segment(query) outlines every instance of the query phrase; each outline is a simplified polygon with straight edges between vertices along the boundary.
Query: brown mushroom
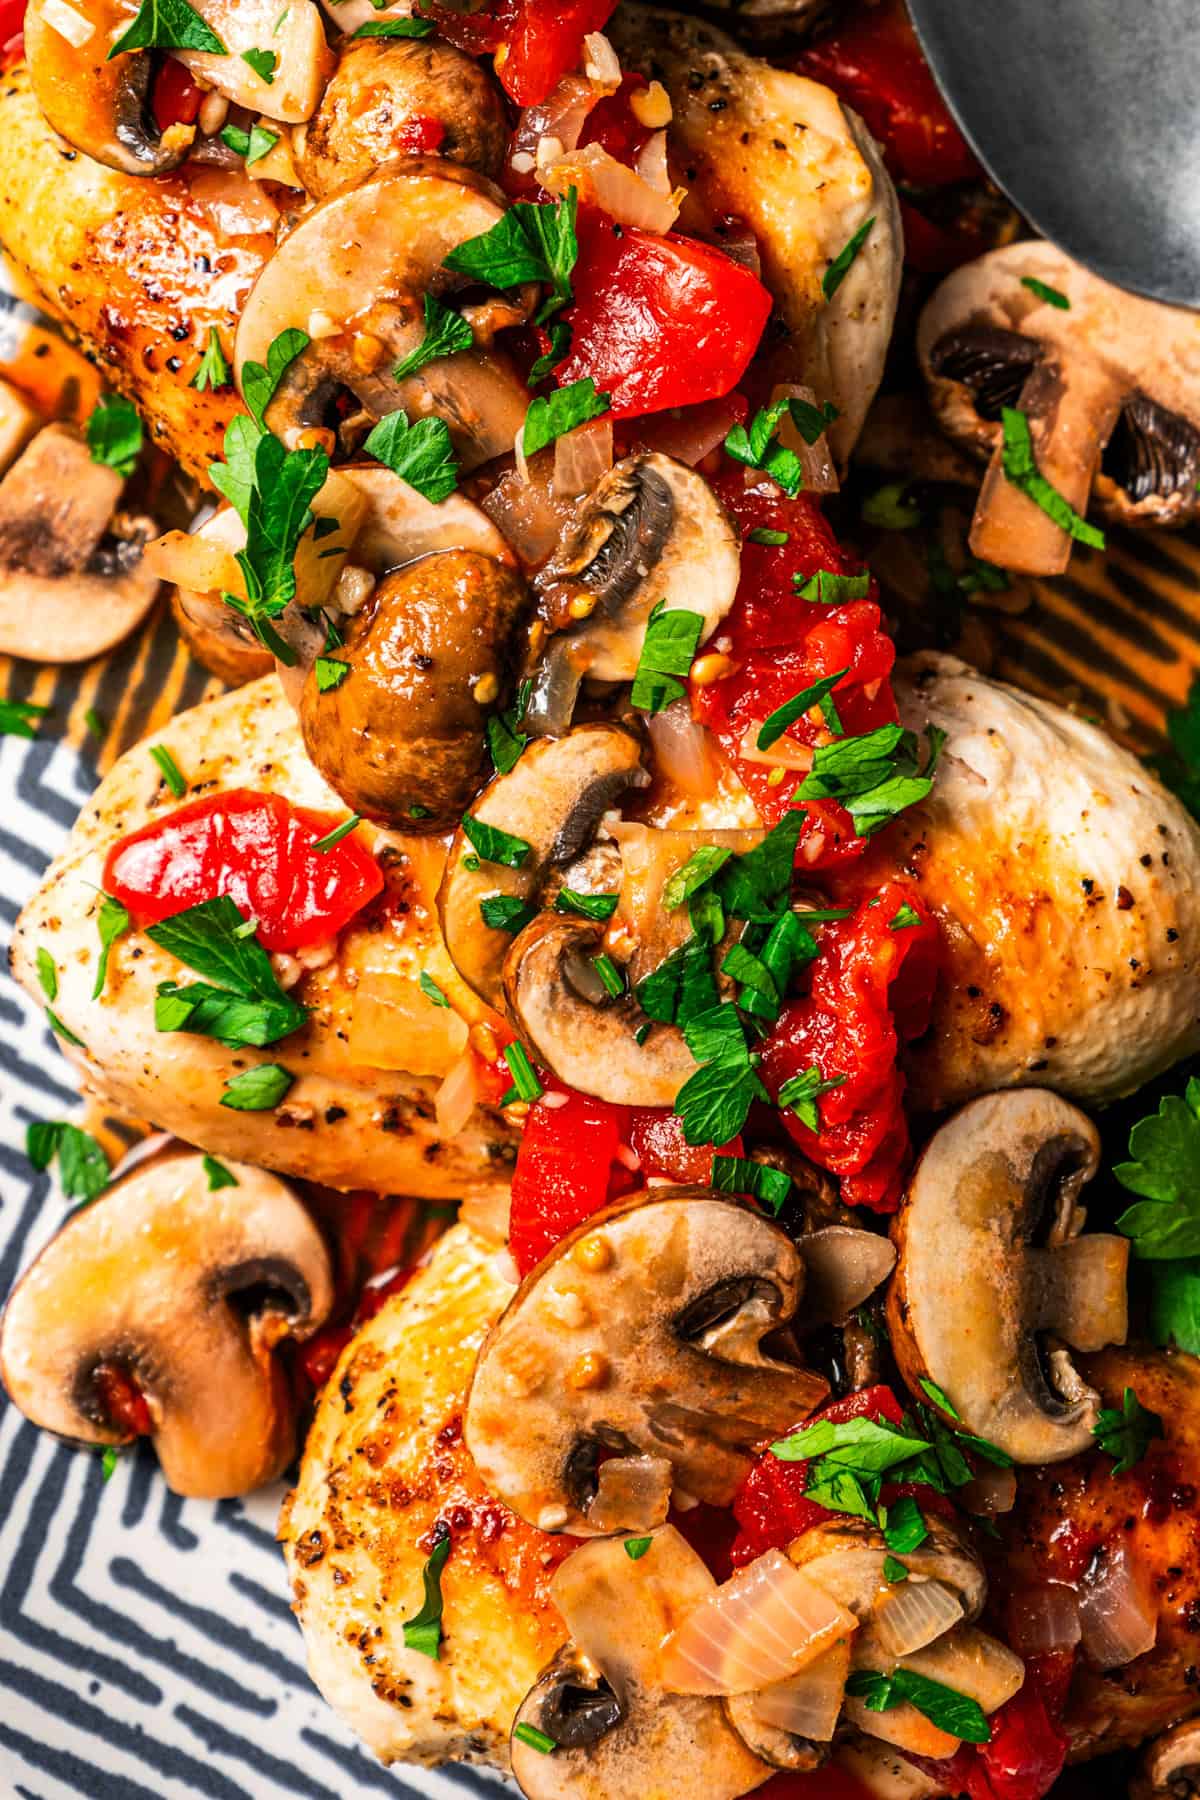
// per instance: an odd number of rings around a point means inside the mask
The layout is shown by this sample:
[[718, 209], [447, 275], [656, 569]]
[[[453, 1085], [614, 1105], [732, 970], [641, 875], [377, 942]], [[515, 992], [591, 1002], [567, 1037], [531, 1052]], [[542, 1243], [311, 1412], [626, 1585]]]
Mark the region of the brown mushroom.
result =
[[[952, 1524], [932, 1515], [926, 1520], [927, 1536], [916, 1550], [895, 1554], [877, 1526], [857, 1518], [839, 1515], [807, 1530], [788, 1547], [789, 1559], [860, 1622], [854, 1648], [856, 1663], [877, 1666], [877, 1660], [910, 1655], [962, 1623], [978, 1619], [988, 1592], [982, 1563]], [[888, 1579], [887, 1565], [899, 1560], [908, 1572], [908, 1578], [896, 1584]]]
[[312, 761], [354, 812], [380, 822], [425, 832], [444, 832], [455, 825], [481, 785], [486, 759], [485, 723], [492, 704], [508, 687], [508, 647], [525, 603], [524, 583], [511, 567], [473, 551], [455, 550], [428, 557], [384, 578], [349, 624], [335, 659], [350, 671], [326, 692], [315, 667], [305, 682], [299, 712], [305, 744]]
[[110, 1417], [105, 1400], [114, 1382], [139, 1393], [149, 1412], [153, 1440], [167, 1484], [179, 1494], [212, 1498], [239, 1495], [277, 1477], [295, 1452], [296, 1410], [289, 1383], [271, 1353], [284, 1337], [305, 1340], [322, 1325], [332, 1305], [332, 1270], [321, 1234], [291, 1189], [275, 1176], [246, 1164], [227, 1165], [235, 1184], [211, 1191], [203, 1157], [192, 1151], [168, 1151], [137, 1166], [90, 1205], [76, 1209], [19, 1281], [7, 1304], [0, 1329], [0, 1375], [15, 1405], [37, 1425], [72, 1440], [99, 1446], [126, 1443], [130, 1435]]
[[317, 200], [359, 182], [407, 151], [406, 134], [415, 120], [434, 121], [444, 132], [436, 154], [493, 178], [501, 172], [508, 132], [501, 91], [481, 63], [441, 39], [374, 38], [348, 44], [311, 120], [293, 135], [296, 168], [307, 192]]
[[1192, 313], [1116, 289], [1044, 242], [1022, 242], [990, 253], [952, 273], [935, 292], [919, 320], [918, 349], [936, 417], [959, 446], [988, 462], [969, 541], [975, 556], [1032, 575], [1065, 570], [1072, 548], [1071, 536], [1004, 473], [1001, 411], [1015, 407], [1027, 417], [1038, 471], [1080, 515], [1092, 500], [1103, 516], [1126, 525], [1182, 525], [1197, 514], [1200, 471], [1200, 330]]
[[807, 1415], [826, 1393], [825, 1381], [810, 1371], [774, 1360], [762, 1347], [767, 1334], [785, 1329], [800, 1304], [804, 1267], [788, 1235], [764, 1217], [705, 1189], [655, 1189], [593, 1219], [563, 1240], [521, 1287], [481, 1350], [466, 1409], [465, 1438], [483, 1480], [520, 1516], [546, 1530], [593, 1535], [598, 1466], [603, 1452], [666, 1458], [681, 1491], [726, 1506], [749, 1467], [753, 1448]]
[[1084, 1114], [1054, 1094], [1034, 1088], [981, 1097], [961, 1109], [931, 1139], [913, 1173], [893, 1229], [899, 1258], [888, 1301], [888, 1321], [895, 1356], [913, 1396], [947, 1411], [964, 1430], [992, 1441], [1019, 1463], [1037, 1464], [1062, 1460], [1090, 1446], [1100, 1401], [1078, 1375], [1063, 1344], [1085, 1352], [1125, 1341], [1128, 1239], [1100, 1234], [1079, 1237], [1085, 1217], [1077, 1196], [1099, 1166], [1099, 1135]]
[[532, 741], [510, 772], [495, 777], [471, 807], [470, 820], [518, 839], [529, 848], [514, 855], [515, 867], [479, 855], [464, 826], [453, 840], [438, 900], [445, 945], [461, 976], [491, 1005], [502, 1006], [502, 974], [512, 939], [508, 930], [486, 922], [483, 903], [500, 897], [534, 903], [557, 872], [574, 863], [588, 847], [601, 816], [628, 787], [648, 784], [639, 739], [620, 725], [601, 723], [578, 726], [561, 739]]
[[632, 1794], [663, 1800], [734, 1800], [764, 1782], [771, 1769], [747, 1750], [727, 1722], [720, 1699], [674, 1694], [663, 1688], [659, 1668], [661, 1643], [687, 1615], [711, 1593], [715, 1584], [700, 1558], [672, 1526], [656, 1529], [644, 1554], [632, 1561], [619, 1539], [602, 1539], [581, 1546], [564, 1561], [553, 1577], [550, 1590], [572, 1638], [539, 1678], [517, 1712], [511, 1748], [513, 1772], [527, 1800], [625, 1800]]
[[402, 410], [412, 416], [434, 414], [446, 420], [456, 452], [467, 470], [511, 450], [528, 408], [528, 390], [503, 353], [486, 345], [439, 358], [417, 372], [396, 380], [394, 366], [425, 340], [424, 304], [427, 293], [446, 301], [464, 285], [443, 263], [457, 246], [490, 230], [504, 214], [506, 202], [499, 190], [475, 172], [442, 159], [412, 157], [381, 170], [355, 188], [335, 194], [313, 208], [268, 261], [245, 303], [235, 344], [239, 387], [247, 361], [265, 363], [270, 345], [285, 329], [302, 329], [311, 340], [285, 373], [266, 412], [267, 425], [290, 446], [306, 431], [343, 425], [336, 402], [349, 391], [369, 421]]
[[92, 460], [81, 434], [69, 425], [57, 423], [42, 428], [0, 481], [0, 653], [50, 662], [81, 662], [109, 650], [131, 631], [150, 608], [159, 590], [158, 578], [148, 568], [141, 552], [155, 528], [151, 519], [117, 512], [124, 479], [113, 469]]
[[166, 173], [183, 162], [195, 137], [195, 126], [176, 123], [163, 132], [155, 120], [149, 98], [155, 59], [151, 51], [131, 51], [109, 58], [113, 44], [131, 24], [133, 15], [120, 0], [31, 0], [24, 17], [25, 51], [34, 92], [48, 122], [72, 147], [106, 166], [130, 175], [147, 176]]
[[1200, 1720], [1192, 1719], [1174, 1726], [1151, 1744], [1144, 1754], [1137, 1774], [1130, 1788], [1130, 1800], [1195, 1800], [1200, 1794]]
[[[184, 49], [177, 54], [191, 72], [235, 104], [270, 119], [294, 124], [311, 117], [325, 85], [335, 67], [335, 58], [326, 41], [321, 10], [312, 0], [290, 0], [282, 10], [275, 0], [199, 0], [196, 9], [226, 48], [223, 54]], [[274, 59], [266, 74], [245, 54], [257, 51]]]

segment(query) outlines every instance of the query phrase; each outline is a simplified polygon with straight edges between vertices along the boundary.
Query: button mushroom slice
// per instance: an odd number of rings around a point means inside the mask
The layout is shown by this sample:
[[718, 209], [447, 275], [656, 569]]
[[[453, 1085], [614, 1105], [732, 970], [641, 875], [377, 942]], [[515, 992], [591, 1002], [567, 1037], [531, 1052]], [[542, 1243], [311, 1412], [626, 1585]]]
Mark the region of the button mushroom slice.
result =
[[833, 1225], [805, 1233], [797, 1242], [805, 1265], [805, 1327], [808, 1331], [826, 1325], [841, 1325], [888, 1278], [895, 1264], [895, 1247], [879, 1233], [847, 1226]]
[[266, 412], [267, 426], [291, 446], [305, 430], [340, 424], [335, 403], [347, 389], [373, 419], [403, 409], [413, 415], [435, 414], [445, 419], [464, 468], [469, 469], [511, 450], [528, 408], [528, 390], [502, 352], [478, 348], [456, 352], [397, 382], [391, 372], [396, 362], [423, 342], [425, 294], [449, 302], [464, 282], [444, 267], [445, 258], [462, 242], [491, 230], [508, 205], [500, 191], [473, 171], [439, 159], [409, 158], [316, 205], [282, 243], [263, 270], [245, 304], [237, 334], [235, 361], [239, 387], [247, 361], [265, 363], [270, 344], [286, 328], [307, 331], [312, 342], [289, 366]]
[[[196, 9], [226, 47], [226, 55], [184, 49], [176, 53], [189, 70], [235, 104], [272, 120], [295, 124], [311, 117], [337, 61], [326, 41], [321, 10], [312, 0], [291, 0], [283, 10], [272, 0], [199, 0]], [[246, 53], [259, 50], [277, 58], [267, 81], [246, 59]]]
[[855, 1637], [855, 1661], [873, 1667], [872, 1657], [896, 1657], [923, 1647], [962, 1622], [978, 1619], [986, 1600], [987, 1586], [983, 1565], [952, 1524], [931, 1514], [926, 1521], [928, 1536], [916, 1550], [898, 1556], [909, 1573], [906, 1582], [890, 1583], [884, 1565], [896, 1559], [880, 1530], [868, 1521], [837, 1516], [807, 1530], [788, 1547], [789, 1558], [859, 1620], [862, 1629]]
[[849, 1731], [840, 1738], [832, 1759], [836, 1767], [845, 1770], [873, 1800], [937, 1800], [954, 1792], [953, 1785], [945, 1779], [926, 1773], [894, 1748], [877, 1739]]
[[495, 179], [502, 167], [508, 131], [501, 90], [482, 64], [441, 39], [369, 39], [347, 45], [311, 119], [292, 136], [296, 168], [309, 195], [320, 200], [343, 187], [356, 184], [406, 151], [405, 134], [416, 120], [434, 121], [445, 133], [437, 147], [438, 155]]
[[289, 1382], [271, 1353], [283, 1338], [306, 1339], [321, 1326], [333, 1305], [332, 1271], [322, 1236], [291, 1188], [265, 1171], [238, 1162], [227, 1165], [236, 1185], [212, 1191], [200, 1154], [168, 1152], [139, 1166], [90, 1205], [76, 1210], [20, 1279], [8, 1302], [0, 1329], [0, 1375], [15, 1405], [37, 1425], [69, 1439], [99, 1446], [129, 1441], [105, 1411], [106, 1373], [134, 1383], [149, 1410], [152, 1437], [167, 1484], [177, 1493], [209, 1499], [243, 1494], [279, 1476], [296, 1449], [296, 1415]]
[[[1027, 414], [1038, 470], [1081, 515], [1092, 500], [1105, 517], [1130, 525], [1182, 524], [1196, 515], [1200, 461], [1200, 334], [1193, 313], [1122, 291], [1103, 281], [1047, 243], [1023, 242], [991, 253], [949, 275], [927, 303], [918, 327], [918, 351], [935, 414], [955, 443], [988, 462], [969, 541], [976, 556], [1031, 574], [1055, 574], [1066, 568], [1073, 544], [1069, 534], [1003, 475], [1001, 408], [1011, 406]], [[1068, 305], [1055, 304], [1024, 284], [1031, 281], [1057, 292]]]
[[25, 51], [34, 92], [50, 126], [77, 150], [112, 169], [134, 176], [160, 175], [177, 167], [186, 157], [196, 134], [194, 126], [177, 124], [161, 132], [149, 101], [155, 58], [150, 51], [125, 52], [109, 60], [112, 44], [132, 24], [133, 12], [119, 0], [30, 0], [24, 19]]
[[158, 593], [159, 581], [145, 563], [142, 547], [156, 528], [148, 518], [115, 514], [124, 481], [115, 470], [93, 461], [79, 431], [58, 422], [42, 428], [0, 481], [0, 653], [49, 662], [79, 662], [106, 652], [128, 634], [148, 611]]
[[804, 1268], [788, 1235], [764, 1217], [701, 1188], [653, 1190], [590, 1221], [563, 1241], [525, 1281], [481, 1350], [466, 1409], [465, 1438], [485, 1483], [513, 1510], [542, 1529], [590, 1536], [600, 1454], [646, 1454], [669, 1459], [678, 1488], [696, 1498], [726, 1506], [750, 1465], [752, 1448], [808, 1415], [827, 1390], [824, 1380], [807, 1369], [778, 1362], [763, 1350], [763, 1339], [789, 1325], [800, 1303]]
[[623, 727], [608, 722], [578, 726], [561, 739], [539, 739], [528, 746], [512, 770], [493, 779], [470, 809], [471, 819], [520, 839], [531, 846], [515, 869], [481, 858], [462, 829], [454, 837], [438, 899], [443, 935], [448, 952], [464, 980], [492, 1005], [502, 1007], [504, 962], [512, 941], [507, 931], [486, 924], [480, 909], [483, 901], [500, 895], [533, 904], [556, 870], [574, 861], [590, 842], [602, 814], [629, 788], [648, 785], [640, 741]]
[[637, 1034], [649, 1021], [631, 993], [612, 998], [595, 972], [594, 959], [603, 949], [605, 927], [547, 910], [516, 936], [504, 962], [503, 980], [508, 1016], [540, 1061], [569, 1086], [617, 1105], [670, 1106], [697, 1065], [678, 1027], [654, 1022], [640, 1042]]
[[[518, 1710], [511, 1747], [513, 1772], [527, 1800], [625, 1800], [632, 1794], [657, 1800], [733, 1800], [761, 1784], [772, 1771], [750, 1753], [728, 1723], [720, 1699], [667, 1693], [659, 1676], [660, 1644], [716, 1585], [700, 1558], [672, 1526], [653, 1531], [648, 1549], [634, 1561], [618, 1539], [595, 1540], [574, 1551], [555, 1573], [550, 1590], [572, 1639], [547, 1667]], [[522, 1725], [554, 1743], [553, 1751], [537, 1747], [519, 1732]]]
[[1143, 1755], [1138, 1772], [1130, 1788], [1130, 1800], [1194, 1800], [1200, 1793], [1200, 1720], [1189, 1720], [1175, 1726], [1152, 1743]]
[[1100, 1164], [1099, 1136], [1084, 1114], [1047, 1090], [1025, 1089], [975, 1100], [956, 1114], [932, 1137], [914, 1171], [893, 1229], [899, 1258], [887, 1304], [893, 1351], [913, 1396], [930, 1402], [926, 1380], [944, 1393], [964, 1430], [992, 1441], [1022, 1465], [1060, 1461], [1090, 1446], [1100, 1402], [1080, 1380], [1065, 1352], [1047, 1358], [1043, 1333], [1055, 1333], [1080, 1351], [1124, 1342], [1127, 1330], [1126, 1271], [1129, 1241], [1111, 1235], [1073, 1242], [1085, 1219], [1077, 1198]]
[[[565, 656], [575, 675], [571, 703], [584, 675], [608, 682], [630, 681], [636, 673], [650, 614], [658, 606], [699, 612], [704, 622], [699, 641], [706, 642], [732, 607], [740, 574], [739, 540], [727, 511], [702, 476], [684, 464], [655, 451], [626, 457], [606, 473], [581, 503], [566, 537], [534, 581], [541, 614], [554, 637], [536, 672], [525, 723], [532, 729], [559, 730], [563, 684], [558, 668]], [[552, 694], [560, 704], [548, 706]]]

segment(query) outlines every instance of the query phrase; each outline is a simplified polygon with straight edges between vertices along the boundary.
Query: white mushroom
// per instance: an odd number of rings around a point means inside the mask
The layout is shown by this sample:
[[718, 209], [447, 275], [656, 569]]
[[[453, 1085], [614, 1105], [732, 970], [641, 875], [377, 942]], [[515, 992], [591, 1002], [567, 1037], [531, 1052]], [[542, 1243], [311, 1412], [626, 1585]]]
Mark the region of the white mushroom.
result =
[[149, 101], [155, 56], [149, 50], [126, 52], [109, 58], [114, 43], [133, 22], [134, 12], [118, 0], [31, 0], [23, 18], [25, 51], [34, 92], [50, 126], [77, 150], [108, 167], [130, 175], [152, 176], [168, 172], [183, 162], [195, 137], [195, 126], [176, 124], [163, 133], [155, 122]]
[[138, 1393], [148, 1410], [153, 1441], [168, 1485], [179, 1494], [213, 1498], [241, 1494], [277, 1477], [295, 1452], [296, 1412], [288, 1381], [272, 1355], [283, 1338], [306, 1339], [322, 1325], [333, 1303], [332, 1269], [321, 1234], [291, 1189], [274, 1176], [245, 1164], [228, 1165], [234, 1184], [213, 1191], [199, 1153], [168, 1151], [138, 1166], [90, 1205], [76, 1209], [20, 1280], [7, 1303], [0, 1332], [0, 1374], [12, 1400], [35, 1424], [69, 1439], [102, 1446], [130, 1441], [106, 1412], [105, 1393], [113, 1379]]
[[1138, 1774], [1130, 1787], [1130, 1800], [1194, 1800], [1200, 1793], [1200, 1720], [1190, 1720], [1175, 1726], [1151, 1744], [1142, 1759]]
[[1059, 1461], [1090, 1447], [1100, 1401], [1081, 1380], [1062, 1344], [1087, 1352], [1124, 1341], [1127, 1329], [1126, 1274], [1128, 1239], [1100, 1234], [1079, 1237], [1085, 1217], [1077, 1198], [1099, 1165], [1099, 1137], [1087, 1117], [1051, 1092], [1026, 1089], [972, 1101], [937, 1131], [915, 1168], [894, 1227], [899, 1257], [888, 1301], [888, 1320], [896, 1359], [914, 1397], [940, 1406], [939, 1389], [963, 1430], [989, 1440], [1022, 1465]]
[[[325, 39], [321, 9], [311, 0], [290, 0], [283, 9], [273, 0], [197, 0], [196, 9], [225, 46], [226, 55], [184, 49], [178, 57], [193, 73], [235, 104], [272, 120], [294, 123], [310, 118], [337, 63]], [[247, 57], [247, 51], [275, 60], [262, 65], [268, 73], [261, 73]]]

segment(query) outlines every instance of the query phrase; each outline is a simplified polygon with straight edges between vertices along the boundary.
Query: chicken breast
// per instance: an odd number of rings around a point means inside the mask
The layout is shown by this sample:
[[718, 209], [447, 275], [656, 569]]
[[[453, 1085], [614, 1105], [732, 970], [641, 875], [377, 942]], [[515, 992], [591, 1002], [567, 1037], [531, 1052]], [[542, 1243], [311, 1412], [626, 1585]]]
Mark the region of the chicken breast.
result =
[[[462, 1442], [461, 1417], [474, 1360], [482, 1339], [514, 1291], [498, 1267], [496, 1248], [460, 1224], [439, 1241], [428, 1264], [351, 1342], [322, 1395], [305, 1450], [298, 1485], [285, 1504], [280, 1529], [313, 1680], [329, 1702], [381, 1759], [433, 1763], [453, 1758], [508, 1768], [508, 1739], [516, 1709], [566, 1634], [548, 1594], [549, 1579], [574, 1542], [549, 1537], [517, 1519], [484, 1489]], [[439, 1523], [450, 1529], [452, 1547], [442, 1575], [443, 1637], [438, 1661], [404, 1646], [403, 1624], [422, 1604], [422, 1571]]]
[[[273, 675], [181, 714], [166, 729], [121, 757], [89, 801], [62, 853], [17, 921], [11, 955], [16, 978], [38, 999], [37, 951], [47, 949], [59, 972], [55, 1012], [81, 1046], [62, 1041], [88, 1092], [213, 1154], [251, 1162], [339, 1189], [362, 1188], [439, 1199], [475, 1192], [502, 1197], [517, 1140], [500, 1112], [477, 1110], [451, 1139], [435, 1124], [434, 1095], [439, 1082], [465, 1049], [468, 1027], [487, 1011], [459, 979], [444, 950], [433, 904], [445, 851], [437, 840], [408, 840], [362, 826], [385, 866], [387, 895], [342, 933], [326, 962], [305, 972], [292, 993], [313, 1011], [304, 1029], [263, 1050], [228, 1050], [209, 1037], [156, 1031], [153, 1006], [158, 982], [181, 979], [181, 964], [142, 933], [132, 931], [113, 944], [103, 995], [92, 1000], [100, 945], [97, 920], [106, 855], [113, 842], [176, 806], [149, 753], [152, 740], [167, 747], [189, 782], [190, 796], [239, 787], [284, 794], [290, 801], [344, 817], [346, 809], [306, 758], [295, 716]], [[220, 1105], [226, 1080], [254, 1063], [281, 1062], [297, 1079], [274, 1111], [239, 1112]], [[392, 1027], [370, 1016], [372, 995], [382, 1009], [417, 1005], [421, 973], [428, 972], [454, 1005], [439, 1009], [425, 1001], [403, 1041], [420, 1055], [416, 1073], [381, 1066]]]
[[[732, 216], [750, 227], [758, 241], [764, 280], [773, 294], [787, 334], [772, 363], [779, 379], [804, 382], [840, 411], [827, 436], [839, 464], [844, 467], [880, 381], [899, 296], [903, 238], [896, 196], [873, 140], [861, 122], [827, 87], [743, 53], [728, 35], [688, 15], [626, 4], [607, 28], [624, 66], [662, 81], [672, 101], [671, 144], [677, 177], [690, 193], [682, 223], [709, 224]], [[873, 221], [861, 248], [830, 299], [821, 285], [830, 266], [867, 222]]]
[[981, 676], [952, 658], [929, 653], [900, 664], [896, 689], [903, 722], [916, 731], [936, 723], [949, 734], [929, 801], [899, 816], [873, 852], [890, 867], [905, 866], [944, 926], [947, 958], [930, 1031], [909, 1055], [915, 1104], [938, 1109], [999, 1088], [1031, 1082], [1095, 1104], [1125, 1095], [1200, 1046], [1200, 830], [1181, 804], [1136, 759], [1093, 725], [1043, 700]]

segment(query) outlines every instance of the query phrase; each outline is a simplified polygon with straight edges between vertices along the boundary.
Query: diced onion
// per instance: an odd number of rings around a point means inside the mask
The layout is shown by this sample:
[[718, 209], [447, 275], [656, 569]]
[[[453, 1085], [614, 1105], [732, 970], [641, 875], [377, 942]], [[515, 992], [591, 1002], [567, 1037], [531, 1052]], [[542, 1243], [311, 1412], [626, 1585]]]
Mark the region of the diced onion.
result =
[[546, 138], [554, 138], [566, 151], [576, 148], [590, 112], [604, 93], [604, 88], [577, 74], [570, 74], [563, 77], [545, 101], [534, 107], [524, 109], [519, 116], [510, 149], [510, 161], [528, 156], [530, 170], [537, 164], [539, 144]]
[[613, 466], [614, 452], [613, 426], [611, 414], [576, 427], [556, 440], [552, 493], [562, 500], [573, 500], [589, 491]]
[[667, 196], [659, 192], [633, 170], [621, 163], [597, 142], [565, 154], [540, 170], [542, 185], [551, 192], [564, 197], [572, 187], [578, 191], [580, 203], [596, 206], [619, 224], [659, 234], [667, 233], [674, 225], [682, 199], [681, 190]]
[[727, 398], [720, 398], [647, 416], [635, 423], [640, 445], [696, 467], [723, 442], [732, 426], [738, 422], [739, 408]]
[[1046, 1583], [1018, 1590], [1010, 1600], [1007, 1615], [1008, 1637], [1014, 1650], [1023, 1657], [1038, 1656], [1059, 1649], [1074, 1647], [1081, 1637], [1078, 1596], [1074, 1588], [1061, 1583]]
[[508, 472], [480, 503], [526, 569], [543, 563], [554, 548], [571, 514], [571, 507], [554, 496], [551, 488], [552, 458], [536, 458], [523, 477], [519, 469]]
[[709, 798], [714, 791], [718, 770], [707, 728], [693, 719], [689, 699], [685, 696], [672, 702], [659, 713], [646, 716], [646, 724], [653, 747], [656, 771], [666, 780], [687, 795], [699, 799]]
[[1147, 1587], [1134, 1568], [1125, 1546], [1119, 1545], [1101, 1552], [1081, 1584], [1079, 1595], [1079, 1617], [1083, 1650], [1100, 1669], [1123, 1666], [1154, 1647], [1158, 1615]]
[[471, 1050], [466, 1050], [453, 1065], [437, 1090], [434, 1101], [438, 1129], [443, 1138], [451, 1139], [457, 1137], [469, 1121], [478, 1099], [477, 1061]]
[[962, 1619], [964, 1610], [960, 1600], [940, 1581], [910, 1576], [908, 1580], [894, 1585], [875, 1610], [871, 1630], [888, 1655], [900, 1657], [921, 1649], [935, 1641]]
[[798, 1244], [805, 1266], [804, 1309], [805, 1329], [844, 1322], [855, 1308], [862, 1304], [889, 1275], [895, 1263], [896, 1252], [889, 1239], [881, 1234], [845, 1226], [831, 1226], [802, 1236]]
[[839, 1637], [848, 1636], [856, 1627], [856, 1620], [777, 1551], [772, 1549], [741, 1570], [692, 1611], [662, 1647], [662, 1681], [669, 1692], [711, 1695], [746, 1693], [775, 1684], [810, 1664]]
[[986, 1465], [981, 1469], [970, 1484], [959, 1490], [958, 1499], [965, 1509], [976, 1516], [989, 1517], [1011, 1511], [1016, 1502], [1017, 1486], [1015, 1470]]
[[[804, 490], [819, 494], [839, 491], [840, 484], [825, 433], [810, 446], [787, 414], [779, 426], [779, 442], [795, 452], [801, 463]], [[794, 398], [815, 406], [819, 405], [813, 389], [800, 384], [786, 383], [776, 385], [772, 391], [772, 402], [785, 398]]]
[[671, 1496], [672, 1468], [668, 1459], [647, 1455], [608, 1458], [598, 1470], [596, 1493], [588, 1513], [589, 1523], [603, 1533], [625, 1530], [641, 1531], [653, 1528], [666, 1520]]
[[590, 83], [601, 88], [606, 93], [615, 93], [620, 87], [622, 75], [620, 62], [615, 50], [607, 37], [601, 31], [586, 34], [584, 39], [585, 75]]
[[347, 1047], [351, 1061], [357, 1065], [405, 1072], [415, 1075], [446, 1076], [452, 1071], [467, 1045], [467, 1025], [451, 1007], [434, 1006], [416, 979], [388, 970], [363, 970], [354, 992]]
[[43, 21], [53, 29], [76, 49], [82, 48], [94, 36], [96, 25], [64, 0], [45, 0], [42, 12]]
[[832, 1739], [841, 1708], [850, 1664], [851, 1645], [849, 1637], [834, 1643], [798, 1675], [764, 1690], [753, 1697], [752, 1712], [765, 1724], [812, 1742], [827, 1742]]
[[668, 196], [672, 193], [667, 152], [667, 134], [664, 129], [653, 133], [647, 141], [638, 158], [635, 167], [637, 175], [657, 193]]
[[762, 719], [752, 722], [743, 735], [736, 752], [742, 760], [755, 764], [806, 772], [811, 769], [814, 757], [814, 749], [799, 742], [785, 733], [765, 750], [758, 747], [757, 740], [763, 724]]

